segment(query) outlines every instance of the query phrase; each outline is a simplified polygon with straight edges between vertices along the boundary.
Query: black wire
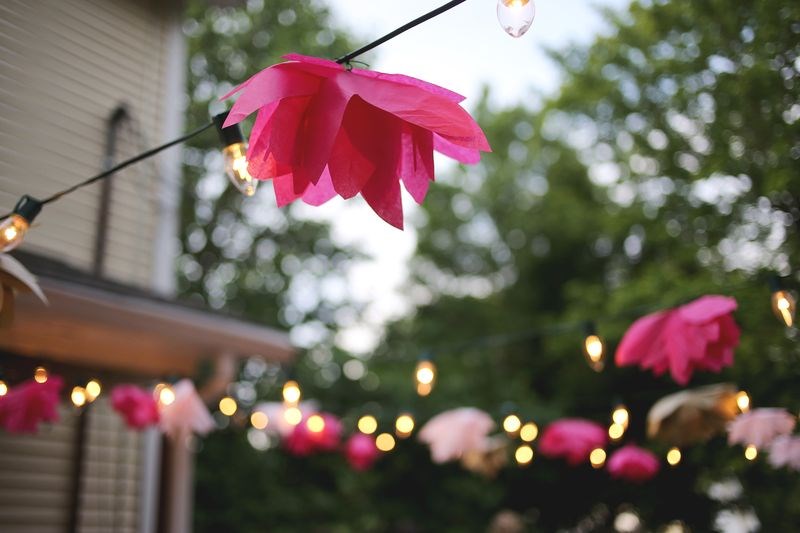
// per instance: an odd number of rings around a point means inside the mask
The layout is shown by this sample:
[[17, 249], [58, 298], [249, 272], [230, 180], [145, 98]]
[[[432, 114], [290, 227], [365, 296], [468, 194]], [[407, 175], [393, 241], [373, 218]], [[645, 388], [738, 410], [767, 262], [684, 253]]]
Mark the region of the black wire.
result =
[[368, 44], [348, 54], [336, 59], [336, 62], [340, 64], [346, 64], [356, 57], [365, 53], [409, 30], [465, 2], [467, 0], [453, 0], [421, 16]]

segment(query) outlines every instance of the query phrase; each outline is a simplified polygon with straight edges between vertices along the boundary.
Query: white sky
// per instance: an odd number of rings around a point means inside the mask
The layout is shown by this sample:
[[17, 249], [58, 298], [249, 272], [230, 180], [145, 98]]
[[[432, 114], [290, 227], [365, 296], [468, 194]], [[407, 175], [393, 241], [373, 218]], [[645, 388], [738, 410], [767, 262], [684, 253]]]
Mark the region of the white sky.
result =
[[[538, 0], [535, 22], [527, 34], [517, 40], [508, 36], [497, 23], [495, 0], [468, 0], [464, 4], [384, 44], [373, 53], [370, 68], [380, 71], [410, 75], [441, 85], [467, 96], [466, 107], [477, 99], [484, 84], [491, 86], [492, 105], [503, 106], [521, 103], [535, 107], [538, 95], [550, 93], [558, 87], [557, 72], [544, 53], [545, 48], [561, 48], [572, 42], [586, 42], [605, 28], [596, 6], [625, 7], [630, 0]], [[341, 332], [339, 340], [342, 347], [355, 352], [368, 353], [379, 339], [382, 323], [409, 310], [408, 304], [400, 290], [407, 275], [407, 262], [415, 248], [416, 238], [412, 227], [400, 232], [379, 219], [363, 202], [337, 200], [318, 208], [298, 207], [306, 216], [331, 221], [335, 239], [343, 243], [356, 244], [374, 255], [374, 260], [356, 266], [350, 276], [352, 296], [359, 300], [371, 302], [364, 325]], [[339, 25], [348, 29], [365, 44], [445, 2], [445, 0], [327, 0]], [[408, 223], [413, 201], [406, 196], [406, 219]]]

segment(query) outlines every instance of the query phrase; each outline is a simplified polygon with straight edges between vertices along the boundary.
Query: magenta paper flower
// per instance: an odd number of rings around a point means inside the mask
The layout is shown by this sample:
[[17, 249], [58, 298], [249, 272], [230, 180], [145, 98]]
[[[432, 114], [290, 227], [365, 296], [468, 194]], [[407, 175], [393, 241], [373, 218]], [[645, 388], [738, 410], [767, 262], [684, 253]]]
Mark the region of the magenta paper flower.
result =
[[292, 432], [286, 437], [285, 444], [288, 451], [294, 455], [303, 456], [318, 452], [328, 452], [337, 450], [340, 444], [343, 430], [341, 422], [338, 418], [329, 413], [320, 413], [316, 415], [321, 417], [324, 423], [323, 428], [319, 431], [312, 431], [309, 426], [308, 422], [310, 417], [305, 419], [299, 424], [293, 428]]
[[337, 194], [349, 199], [360, 193], [378, 215], [392, 225], [402, 229], [403, 223], [400, 181], [418, 204], [423, 201], [434, 175], [433, 150], [464, 163], [478, 163], [480, 152], [491, 150], [480, 127], [459, 104], [464, 98], [448, 90], [411, 77], [347, 68], [332, 61], [295, 54], [283, 56], [288, 60], [257, 73], [223, 98], [240, 93], [224, 125], [231, 126], [253, 113], [258, 113], [251, 133], [247, 155], [250, 175], [261, 180], [272, 179], [278, 205], [285, 205], [299, 198], [311, 205], [320, 205]]
[[429, 445], [433, 462], [440, 463], [459, 459], [465, 454], [472, 451], [485, 451], [489, 445], [488, 435], [495, 426], [494, 422], [488, 414], [476, 408], [459, 408], [443, 412], [429, 420], [421, 429], [418, 436], [420, 441]]
[[128, 427], [137, 430], [146, 428], [159, 422], [159, 416], [158, 405], [152, 392], [146, 390], [134, 385], [119, 385], [112, 390], [111, 397], [111, 402], [113, 409], [119, 413], [123, 418]]
[[575, 466], [588, 459], [592, 450], [606, 446], [607, 440], [607, 433], [604, 427], [592, 421], [581, 419], [562, 419], [548, 425], [543, 431], [538, 450], [543, 456], [551, 458], [563, 458], [571, 465]]
[[740, 415], [728, 424], [728, 444], [740, 444], [746, 446], [752, 445], [761, 450], [769, 446], [776, 437], [789, 434], [793, 431], [796, 424], [796, 418], [784, 409], [776, 408], [759, 408]]
[[30, 380], [10, 388], [5, 396], [0, 397], [0, 425], [5, 431], [16, 434], [27, 433], [36, 433], [41, 422], [56, 422], [59, 418], [58, 408], [59, 400], [59, 395], [63, 385], [63, 378], [51, 374], [45, 383], [40, 383]]
[[660, 468], [660, 463], [657, 457], [651, 452], [633, 445], [627, 445], [613, 452], [608, 460], [607, 467], [610, 475], [615, 478], [636, 483], [641, 483], [652, 479], [658, 472]]
[[316, 451], [314, 441], [311, 433], [305, 422], [295, 425], [292, 430], [285, 438], [283, 442], [284, 446], [289, 453], [296, 456], [301, 457], [309, 456]]
[[160, 429], [171, 438], [176, 439], [188, 436], [193, 433], [200, 435], [206, 435], [215, 428], [215, 422], [203, 400], [198, 394], [192, 382], [186, 378], [173, 385], [175, 400], [170, 404], [160, 406]]
[[722, 296], [708, 295], [680, 307], [648, 315], [636, 321], [625, 334], [616, 352], [616, 366], [638, 365], [641, 369], [650, 369], [656, 376], [669, 372], [676, 383], [686, 386], [695, 370], [719, 372], [724, 368], [733, 364], [734, 350], [739, 343], [740, 331], [732, 316], [737, 307], [736, 299]]
[[344, 450], [345, 456], [348, 462], [353, 469], [359, 471], [369, 470], [381, 454], [376, 445], [375, 439], [372, 436], [361, 433], [356, 433], [347, 440]]
[[800, 472], [800, 436], [782, 435], [775, 438], [769, 446], [769, 462], [774, 468], [786, 467]]

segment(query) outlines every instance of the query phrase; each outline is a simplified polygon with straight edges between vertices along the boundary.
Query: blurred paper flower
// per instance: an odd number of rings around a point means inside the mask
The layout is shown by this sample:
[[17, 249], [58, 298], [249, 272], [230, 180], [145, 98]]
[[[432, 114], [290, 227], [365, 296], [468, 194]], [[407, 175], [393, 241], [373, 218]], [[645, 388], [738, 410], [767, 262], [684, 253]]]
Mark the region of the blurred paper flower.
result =
[[488, 478], [494, 478], [498, 473], [508, 462], [508, 453], [509, 441], [504, 435], [500, 435], [487, 438], [484, 445], [484, 449], [474, 449], [465, 451], [461, 458], [461, 464], [465, 469]]
[[793, 431], [797, 419], [784, 409], [776, 408], [760, 408], [741, 414], [728, 424], [728, 444], [740, 444], [746, 446], [752, 445], [761, 451], [769, 446], [776, 437], [789, 434]]
[[284, 438], [283, 445], [290, 454], [300, 457], [310, 456], [315, 450], [315, 444], [311, 432], [305, 423], [300, 423], [292, 428], [291, 432]]
[[215, 428], [215, 423], [207, 407], [197, 392], [192, 382], [187, 379], [182, 379], [172, 387], [176, 398], [172, 403], [160, 406], [160, 426], [162, 431], [174, 440], [191, 434], [206, 435]]
[[800, 472], [800, 436], [782, 435], [775, 438], [769, 446], [769, 462], [774, 468], [786, 467]]
[[472, 451], [484, 452], [488, 447], [487, 436], [495, 426], [494, 422], [488, 414], [478, 409], [469, 407], [455, 409], [443, 412], [429, 420], [421, 429], [418, 436], [420, 441], [429, 445], [431, 452], [432, 460], [437, 463], [442, 463], [460, 458], [466, 453]]
[[29, 292], [37, 296], [43, 303], [48, 304], [47, 300], [36, 279], [22, 264], [11, 256], [6, 254], [0, 254], [0, 328], [7, 327], [13, 322], [15, 293], [20, 292]]
[[63, 379], [59, 376], [50, 374], [47, 380], [43, 383], [30, 380], [8, 389], [7, 393], [0, 398], [0, 427], [10, 433], [37, 433], [40, 422], [56, 422], [59, 418], [58, 409], [59, 395], [63, 385]]
[[323, 423], [322, 431], [311, 431], [311, 438], [314, 444], [315, 450], [324, 452], [335, 451], [339, 447], [343, 431], [341, 421], [335, 416], [329, 413], [320, 413]]
[[[257, 405], [253, 410], [264, 413], [267, 416], [268, 422], [266, 429], [267, 433], [276, 434], [282, 438], [285, 438], [292, 434], [296, 425], [287, 421], [286, 416], [287, 405], [281, 402], [264, 402]], [[298, 422], [317, 412], [318, 408], [316, 403], [311, 401], [302, 402], [296, 407], [300, 412]]]
[[640, 483], [652, 479], [658, 472], [660, 468], [660, 464], [658, 458], [651, 452], [633, 445], [627, 445], [613, 452], [608, 460], [607, 467], [610, 475], [615, 478], [636, 483]]
[[724, 368], [733, 364], [734, 350], [739, 343], [740, 331], [732, 316], [737, 307], [736, 299], [722, 296], [708, 295], [680, 307], [648, 315], [636, 321], [625, 334], [616, 352], [616, 366], [638, 365], [641, 369], [650, 369], [657, 377], [669, 371], [674, 381], [686, 386], [695, 370], [719, 372]]
[[352, 468], [358, 471], [368, 470], [373, 465], [380, 455], [380, 451], [377, 449], [374, 437], [359, 432], [352, 435], [346, 442], [344, 451], [348, 462]]
[[257, 73], [223, 98], [240, 93], [225, 122], [226, 127], [239, 122], [254, 112], [258, 112], [251, 134], [247, 155], [250, 174], [260, 180], [272, 179], [278, 204], [282, 206], [299, 198], [311, 205], [320, 205], [337, 194], [347, 199], [360, 193], [378, 215], [392, 225], [402, 229], [403, 222], [400, 181], [419, 204], [423, 201], [434, 175], [433, 150], [465, 163], [478, 163], [481, 151], [490, 151], [489, 146], [479, 126], [459, 104], [464, 98], [443, 88], [407, 76], [386, 74], [360, 69], [349, 69], [332, 61], [295, 54], [283, 57], [288, 60]]
[[736, 401], [737, 388], [730, 384], [717, 384], [690, 390], [681, 391], [664, 397], [657, 401], [650, 410], [647, 417], [647, 433], [649, 438], [654, 438], [674, 446], [686, 446], [706, 441], [718, 434], [724, 433], [728, 422], [734, 419], [739, 412]]
[[576, 465], [588, 459], [592, 449], [605, 447], [607, 440], [607, 433], [604, 427], [592, 421], [581, 419], [562, 419], [548, 425], [543, 431], [538, 450], [543, 456], [551, 458], [564, 458], [570, 465]]
[[111, 402], [113, 409], [119, 413], [123, 418], [128, 427], [135, 429], [143, 429], [159, 422], [159, 416], [158, 405], [152, 393], [134, 385], [119, 385], [112, 390], [111, 397]]

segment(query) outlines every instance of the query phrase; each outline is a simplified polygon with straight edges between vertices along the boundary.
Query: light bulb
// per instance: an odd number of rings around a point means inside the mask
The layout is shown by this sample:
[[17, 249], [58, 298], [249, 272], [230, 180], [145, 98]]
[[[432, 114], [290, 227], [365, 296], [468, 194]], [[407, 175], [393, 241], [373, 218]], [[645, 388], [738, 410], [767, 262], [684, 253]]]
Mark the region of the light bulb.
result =
[[750, 445], [748, 446], [747, 446], [744, 453], [745, 457], [748, 461], [753, 461], [757, 458], [758, 454], [758, 451], [755, 445]]
[[522, 441], [529, 442], [533, 442], [538, 437], [539, 431], [538, 426], [534, 422], [530, 422], [523, 425], [520, 430], [520, 437]]
[[299, 408], [295, 407], [290, 407], [284, 410], [284, 418], [285, 422], [291, 426], [297, 426], [301, 422], [303, 417], [302, 413]]
[[255, 411], [251, 414], [250, 421], [252, 426], [256, 429], [262, 430], [266, 428], [269, 423], [269, 419], [267, 414], [263, 412], [259, 411]]
[[5, 396], [8, 392], [8, 387], [6, 383], [2, 380], [0, 380], [0, 397]]
[[85, 389], [87, 400], [92, 403], [100, 394], [102, 389], [101, 385], [99, 381], [94, 379], [87, 383]]
[[738, 407], [741, 413], [745, 413], [750, 410], [751, 400], [747, 392], [745, 391], [741, 391], [737, 393], [736, 398], [737, 407]]
[[236, 412], [238, 408], [236, 401], [231, 397], [227, 396], [222, 398], [219, 402], [219, 410], [226, 416], [233, 416]]
[[515, 459], [519, 465], [525, 465], [530, 464], [534, 457], [534, 451], [530, 446], [526, 445], [522, 445], [517, 448], [515, 452]]
[[604, 449], [600, 448], [595, 448], [597, 449], [592, 450], [589, 457], [591, 464], [593, 468], [598, 469], [602, 468], [605, 464], [607, 455]]
[[796, 308], [796, 302], [792, 294], [784, 290], [777, 290], [772, 293], [771, 301], [773, 310], [776, 316], [788, 327], [793, 327]]
[[293, 380], [289, 380], [284, 384], [282, 392], [283, 398], [285, 403], [292, 405], [298, 404], [300, 400], [302, 395], [301, 390], [298, 383]]
[[608, 432], [609, 437], [614, 441], [619, 440], [624, 435], [625, 429], [622, 425], [615, 423], [610, 425]]
[[521, 425], [521, 421], [517, 415], [511, 414], [506, 417], [503, 422], [503, 427], [506, 432], [510, 434], [513, 434], [520, 430]]
[[248, 163], [246, 157], [247, 145], [243, 142], [238, 142], [225, 147], [222, 151], [224, 159], [225, 168], [225, 172], [231, 182], [240, 192], [249, 197], [254, 195], [257, 187], [257, 181], [253, 179], [248, 170]]
[[603, 371], [605, 360], [605, 348], [602, 340], [599, 336], [592, 332], [586, 335], [584, 342], [584, 354], [590, 367], [597, 372]]
[[436, 377], [436, 367], [434, 363], [428, 359], [422, 359], [417, 363], [415, 371], [415, 377], [417, 388], [417, 393], [421, 396], [426, 396], [431, 393]]
[[42, 206], [41, 202], [29, 196], [25, 195], [17, 203], [11, 215], [0, 222], [0, 253], [8, 252], [14, 249], [21, 244], [28, 229], [31, 223], [41, 210]]
[[34, 374], [34, 380], [38, 383], [42, 384], [48, 381], [48, 374], [45, 368], [40, 366], [35, 369]]
[[392, 435], [388, 433], [382, 433], [376, 437], [376, 446], [380, 451], [384, 452], [388, 452], [394, 449], [396, 441]]
[[412, 433], [415, 426], [415, 422], [412, 416], [408, 413], [404, 413], [397, 417], [395, 424], [396, 432], [399, 438], [404, 438], [408, 437]]
[[176, 399], [174, 391], [170, 385], [166, 383], [160, 383], [155, 386], [154, 391], [154, 396], [157, 402], [162, 406], [171, 405]]
[[76, 407], [80, 407], [84, 406], [87, 402], [87, 397], [86, 390], [82, 387], [77, 386], [72, 389], [71, 395], [71, 401]]
[[313, 433], [321, 433], [325, 428], [325, 422], [323, 417], [319, 415], [313, 415], [308, 418], [306, 423], [307, 429]]
[[627, 429], [629, 422], [629, 412], [624, 405], [619, 405], [621, 406], [616, 407], [612, 414], [612, 421], [616, 424], [620, 425], [625, 429]]
[[680, 463], [682, 458], [682, 454], [679, 448], [673, 446], [667, 453], [667, 461], [670, 466], [676, 466]]
[[534, 0], [498, 0], [497, 7], [497, 18], [502, 28], [512, 37], [517, 38], [525, 34], [531, 26], [535, 17], [535, 7]]
[[374, 433], [377, 429], [378, 425], [377, 421], [375, 417], [370, 415], [365, 415], [360, 418], [358, 422], [358, 429], [363, 433], [369, 435]]

